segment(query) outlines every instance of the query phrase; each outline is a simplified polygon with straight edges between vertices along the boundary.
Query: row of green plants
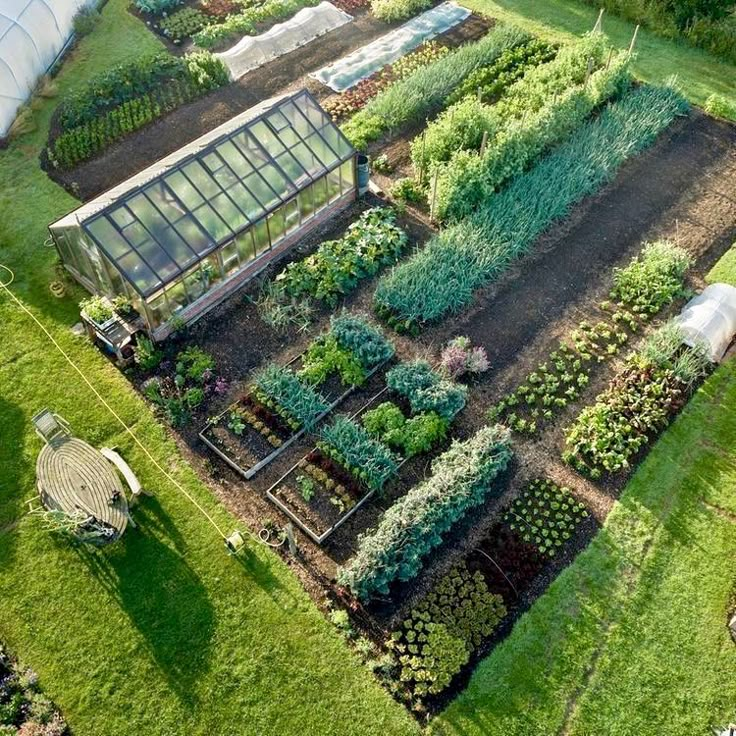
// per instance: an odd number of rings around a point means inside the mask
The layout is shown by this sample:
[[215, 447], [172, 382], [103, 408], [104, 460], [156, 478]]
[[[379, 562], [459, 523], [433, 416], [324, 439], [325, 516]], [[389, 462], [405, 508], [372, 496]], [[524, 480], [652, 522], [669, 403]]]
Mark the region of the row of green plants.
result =
[[450, 106], [467, 97], [474, 97], [482, 102], [491, 103], [506, 89], [525, 74], [529, 69], [551, 60], [555, 57], [558, 47], [542, 39], [534, 38], [527, 42], [506, 50], [492, 63], [470, 74], [446, 99], [445, 105]]
[[5, 736], [66, 736], [70, 733], [64, 718], [53, 703], [40, 689], [37, 675], [33, 670], [23, 667], [0, 646], [0, 735]]
[[610, 299], [598, 305], [604, 318], [594, 322], [583, 320], [529, 375], [489, 411], [489, 420], [501, 421], [514, 431], [534, 436], [542, 426], [579, 397], [589, 383], [594, 366], [610, 359], [619, 353], [632, 333], [638, 332], [647, 320], [684, 293], [685, 273], [693, 261], [685, 250], [668, 241], [644, 244], [641, 254], [634, 257], [627, 266], [614, 269]]
[[423, 698], [440, 693], [449, 686], [453, 678], [469, 660], [472, 653], [492, 634], [507, 612], [503, 599], [500, 595], [491, 593], [481, 572], [470, 572], [465, 564], [461, 563], [444, 576], [409, 614], [387, 640], [386, 645], [392, 659], [388, 683], [392, 691], [403, 700], [409, 702], [415, 710], [421, 710]]
[[416, 330], [422, 323], [434, 321], [462, 310], [472, 301], [475, 290], [499, 278], [513, 261], [526, 253], [540, 234], [554, 222], [566, 216], [572, 206], [610, 181], [625, 161], [654, 142], [659, 133], [688, 109], [687, 102], [675, 88], [642, 86], [627, 92], [620, 99], [606, 107], [598, 117], [581, 125], [575, 135], [541, 160], [534, 168], [515, 177], [504, 189], [478, 208], [474, 214], [442, 231], [421, 250], [380, 279], [374, 298], [376, 312], [397, 330]]
[[685, 403], [698, 381], [707, 373], [709, 362], [706, 352], [700, 347], [688, 347], [683, 344], [684, 336], [676, 322], [670, 322], [652, 333], [639, 351], [629, 356], [623, 369], [613, 380], [608, 389], [598, 396], [594, 405], [584, 409], [566, 431], [563, 459], [580, 472], [599, 478], [605, 473], [611, 474], [627, 470], [638, 453], [662, 430]]
[[68, 169], [94, 156], [112, 144], [180, 106], [230, 82], [224, 63], [207, 52], [198, 52], [182, 58], [159, 54], [115, 68], [89, 83], [87, 87], [61, 104], [57, 117], [61, 131], [49, 140], [47, 154], [52, 166], [61, 169]]
[[396, 131], [409, 124], [418, 122], [442, 109], [444, 102], [454, 89], [475, 71], [494, 62], [503, 52], [526, 42], [530, 39], [529, 35], [516, 27], [499, 24], [479, 41], [459, 47], [435, 61], [418, 69], [408, 76], [385, 89], [372, 99], [342, 127], [343, 132], [358, 149], [365, 150], [370, 142], [377, 140], [386, 133]]
[[315, 301], [321, 301], [332, 307], [342, 298], [354, 290], [361, 280], [373, 276], [384, 266], [396, 262], [409, 241], [406, 233], [397, 225], [395, 210], [387, 207], [377, 207], [365, 211], [358, 220], [351, 224], [342, 238], [323, 242], [313, 254], [290, 264], [265, 285], [256, 303], [262, 319], [274, 329], [281, 330], [295, 324], [305, 328], [310, 323], [315, 307]]
[[365, 106], [368, 102], [386, 88], [412, 74], [419, 68], [434, 62], [449, 52], [449, 47], [439, 44], [435, 39], [422, 44], [416, 49], [383, 68], [369, 77], [360, 81], [348, 90], [340, 94], [332, 95], [322, 102], [322, 106], [331, 116], [334, 120], [339, 121], [352, 115]]
[[442, 542], [442, 536], [472, 508], [482, 503], [489, 495], [499, 492], [500, 488], [494, 481], [506, 468], [511, 457], [510, 434], [506, 428], [497, 425], [483, 428], [465, 442], [455, 441], [449, 449], [432, 461], [432, 475], [393, 504], [384, 514], [376, 528], [361, 536], [357, 552], [348, 565], [338, 570], [338, 583], [347, 588], [361, 601], [367, 601], [379, 594], [388, 594], [390, 585], [396, 581], [410, 580], [419, 573], [428, 554]]
[[432, 0], [371, 0], [371, 11], [376, 18], [388, 23], [407, 19], [429, 8], [432, 4]]
[[[620, 95], [631, 84], [627, 70], [628, 55], [622, 51], [604, 68], [594, 72], [584, 84], [575, 86], [573, 82], [563, 91], [550, 91], [538, 108], [530, 103], [520, 118], [505, 117], [502, 101], [496, 107], [498, 113], [494, 121], [494, 128], [483, 151], [457, 149], [448, 162], [435, 165], [431, 193], [434, 216], [440, 220], [457, 220], [467, 216], [483, 203], [488, 201], [505, 182], [524, 171], [536, 159], [573, 134], [594, 111], [607, 101]], [[523, 88], [531, 78], [525, 77], [516, 84]]]
[[[500, 99], [494, 104], [485, 103], [478, 95], [464, 93], [430, 124], [423, 133], [412, 141], [411, 152], [415, 172], [428, 169], [435, 163], [449, 161], [458, 150], [478, 149], [485, 131], [489, 138], [498, 134], [511, 121], [538, 110], [556, 95], [584, 81], [590, 63], [599, 68], [603, 62], [606, 44], [602, 34], [594, 33], [562, 48], [553, 58], [543, 63], [529, 63], [525, 57], [515, 70], [521, 72], [520, 77], [507, 87], [500, 90]], [[540, 43], [535, 39], [524, 45], [507, 50], [494, 64], [471, 76], [466, 82], [472, 81], [475, 76], [491, 70], [507, 56], [515, 57], [523, 51]], [[457, 93], [464, 92], [461, 86]]]
[[239, 4], [235, 10], [220, 22], [210, 23], [192, 36], [193, 41], [199, 48], [208, 49], [225, 45], [229, 42], [238, 40], [244, 35], [257, 35], [259, 24], [272, 23], [290, 17], [303, 8], [317, 5], [320, 0], [265, 0], [255, 3]]

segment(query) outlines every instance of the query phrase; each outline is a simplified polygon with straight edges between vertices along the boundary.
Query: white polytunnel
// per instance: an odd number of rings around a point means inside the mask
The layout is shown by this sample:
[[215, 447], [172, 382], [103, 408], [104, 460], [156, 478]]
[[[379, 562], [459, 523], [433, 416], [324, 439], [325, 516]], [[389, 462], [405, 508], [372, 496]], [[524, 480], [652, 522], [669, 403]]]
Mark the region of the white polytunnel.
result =
[[28, 99], [37, 81], [52, 65], [72, 34], [74, 16], [82, 7], [92, 4], [90, 0], [0, 0], [0, 136], [5, 135], [10, 127], [20, 106]]
[[254, 37], [246, 36], [232, 48], [217, 55], [228, 68], [232, 79], [237, 80], [245, 74], [280, 56], [292, 51], [333, 30], [353, 20], [352, 16], [339, 9], [326, 0], [318, 5], [302, 9], [287, 21], [276, 25], [266, 32]]
[[721, 282], [707, 286], [705, 290], [689, 302], [677, 318], [678, 323], [683, 332], [686, 344], [692, 346], [700, 345], [704, 346], [711, 361], [720, 363], [736, 333], [736, 287]]
[[310, 75], [336, 92], [343, 92], [387, 65], [395, 61], [424, 42], [448, 30], [464, 20], [470, 15], [470, 11], [452, 2], [445, 2], [420, 14], [398, 28]]

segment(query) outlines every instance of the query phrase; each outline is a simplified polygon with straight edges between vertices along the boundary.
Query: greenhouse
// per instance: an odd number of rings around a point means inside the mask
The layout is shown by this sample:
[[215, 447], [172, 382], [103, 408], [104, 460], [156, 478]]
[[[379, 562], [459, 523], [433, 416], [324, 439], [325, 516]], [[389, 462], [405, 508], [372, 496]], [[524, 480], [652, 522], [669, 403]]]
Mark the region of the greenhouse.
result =
[[262, 102], [55, 222], [49, 228], [65, 268], [90, 292], [111, 298], [126, 297], [140, 317], [144, 329], [155, 339], [163, 339], [170, 331], [173, 316], [179, 324], [195, 320], [243, 284], [327, 216], [352, 201], [357, 194], [355, 151], [307, 90]]

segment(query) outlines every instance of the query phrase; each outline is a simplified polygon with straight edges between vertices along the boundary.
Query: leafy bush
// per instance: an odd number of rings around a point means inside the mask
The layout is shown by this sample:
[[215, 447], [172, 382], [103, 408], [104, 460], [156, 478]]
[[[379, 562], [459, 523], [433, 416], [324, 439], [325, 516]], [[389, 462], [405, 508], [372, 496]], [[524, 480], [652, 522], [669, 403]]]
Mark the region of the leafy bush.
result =
[[371, 9], [374, 16], [380, 20], [388, 23], [409, 18], [416, 14], [429, 8], [432, 4], [432, 0], [371, 0]]
[[320, 434], [322, 440], [317, 444], [321, 450], [337, 461], [373, 490], [380, 490], [388, 478], [395, 474], [398, 465], [397, 460], [386, 445], [375, 439], [360, 425], [345, 416], [337, 416], [331, 424], [323, 428]]
[[380, 330], [369, 323], [360, 315], [344, 313], [332, 316], [330, 322], [330, 331], [340, 346], [350, 351], [357, 359], [364, 370], [369, 371], [393, 357], [395, 350], [394, 346], [383, 334]]
[[182, 0], [135, 0], [135, 5], [140, 11], [149, 13], [155, 15], [160, 15], [171, 10], [181, 4]]
[[504, 517], [510, 528], [515, 531], [523, 541], [534, 545], [541, 554], [553, 558], [571, 538], [576, 528], [588, 514], [583, 504], [575, 500], [568, 488], [559, 486], [547, 479], [536, 479], [530, 483], [514, 501]]
[[207, 49], [244, 35], [254, 35], [258, 24], [287, 18], [303, 8], [317, 5], [319, 0], [266, 0], [262, 2], [250, 5], [241, 5], [239, 12], [230, 14], [221, 22], [208, 25], [194, 35], [192, 40], [200, 48]]
[[395, 263], [408, 242], [405, 232], [396, 225], [396, 217], [392, 208], [371, 208], [363, 213], [358, 220], [351, 224], [342, 239], [323, 242], [314, 254], [289, 264], [275, 279], [289, 297], [298, 298], [307, 295], [326, 302], [329, 306], [335, 306], [339, 298], [353, 290], [360, 280], [374, 275], [384, 265]]
[[[619, 94], [630, 83], [627, 71], [628, 55], [622, 51], [608, 67], [595, 72], [585, 85], [571, 86], [560, 93], [552, 85], [544, 96], [543, 90], [536, 88], [531, 92], [527, 76], [511, 88], [521, 86], [529, 91], [530, 102], [526, 104], [521, 118], [513, 117], [515, 106], [501, 107], [503, 100], [492, 109], [496, 118], [488, 122], [498, 131], [490, 139], [482, 155], [477, 151], [458, 151], [445, 166], [439, 158], [435, 168], [437, 183], [433, 190], [436, 194], [435, 215], [441, 219], [449, 218], [456, 219], [466, 216], [491, 197], [504, 181], [521, 172], [536, 158], [569, 136], [602, 103]], [[532, 70], [536, 72], [566, 61], [562, 51], [555, 61]], [[580, 59], [581, 66], [577, 71], [583, 77], [587, 63]], [[533, 98], [541, 106], [535, 107], [532, 103]]]
[[703, 109], [711, 115], [733, 121], [736, 121], [736, 105], [720, 95], [712, 94], [706, 100]]
[[468, 373], [476, 375], [487, 371], [490, 367], [486, 351], [481, 345], [473, 347], [469, 337], [459, 336], [449, 341], [442, 351], [440, 359], [440, 364], [443, 369], [451, 378], [456, 379]]
[[446, 437], [449, 421], [435, 412], [419, 414], [407, 420], [400, 408], [391, 402], [385, 402], [374, 409], [367, 411], [362, 417], [362, 423], [368, 433], [387, 445], [399, 451], [406, 459], [429, 451]]
[[565, 216], [573, 205], [612, 179], [623, 162], [652, 143], [656, 137], [674, 118], [687, 110], [687, 103], [675, 89], [643, 87], [633, 90], [604, 110], [599, 117], [582, 125], [574, 137], [566, 141], [528, 172], [522, 174], [465, 220], [444, 230], [407, 261], [396, 267], [379, 281], [374, 298], [378, 312], [392, 324], [399, 327], [435, 320], [462, 309], [472, 301], [474, 290], [498, 278], [514, 260], [529, 249], [538, 235], [556, 220]]
[[79, 10], [75, 15], [73, 19], [73, 26], [74, 32], [78, 37], [82, 37], [86, 36], [94, 30], [101, 17], [99, 11], [93, 7], [87, 7]]
[[358, 551], [349, 565], [338, 572], [339, 584], [348, 586], [357, 597], [365, 601], [377, 593], [387, 594], [391, 583], [396, 580], [406, 581], [414, 577], [419, 571], [427, 554], [442, 542], [442, 537], [471, 507], [481, 504], [488, 494], [494, 492], [493, 481], [506, 467], [511, 457], [509, 431], [502, 426], [485, 427], [465, 442], [455, 442], [448, 450], [432, 462], [432, 477], [410, 490], [387, 510], [376, 528], [360, 537]]
[[386, 386], [408, 399], [414, 413], [433, 412], [448, 420], [452, 420], [456, 414], [464, 408], [466, 402], [467, 388], [446, 379], [440, 374], [432, 369], [426, 361], [418, 361], [401, 363], [386, 373]]
[[329, 406], [324, 398], [308, 384], [300, 380], [294, 372], [285, 367], [270, 364], [256, 376], [254, 383], [259, 398], [266, 405], [296, 423], [300, 427], [311, 430], [322, 415], [328, 410]]
[[683, 292], [685, 271], [692, 265], [692, 258], [685, 250], [668, 241], [658, 241], [645, 244], [640, 256], [634, 258], [626, 267], [614, 269], [613, 286], [611, 298], [623, 302], [636, 313], [655, 314]]
[[451, 105], [468, 96], [480, 97], [482, 102], [490, 102], [503, 92], [507, 87], [526, 73], [531, 68], [554, 58], [557, 49], [543, 40], [535, 38], [524, 44], [505, 50], [494, 63], [484, 67], [469, 75], [447, 98], [446, 105]]
[[176, 362], [176, 372], [199, 385], [203, 384], [211, 378], [215, 367], [215, 361], [212, 355], [197, 346], [190, 346], [178, 354]]
[[491, 137], [497, 133], [497, 118], [494, 108], [471, 96], [466, 96], [446, 110], [427, 126], [423, 134], [415, 138], [411, 144], [411, 157], [415, 172], [425, 171], [430, 164], [449, 160], [456, 151], [476, 149], [480, 146], [484, 133]]
[[358, 149], [365, 149], [370, 141], [378, 139], [384, 132], [397, 130], [406, 125], [420, 120], [440, 108], [449, 93], [470, 74], [483, 66], [491, 63], [505, 50], [523, 43], [529, 39], [528, 34], [516, 28], [499, 24], [480, 41], [462, 46], [431, 63], [418, 69], [402, 80], [390, 86], [374, 98], [347, 123], [343, 127], [343, 131]]
[[210, 16], [195, 8], [188, 7], [175, 12], [163, 19], [159, 23], [159, 27], [162, 33], [177, 44], [190, 37], [212, 21]]
[[413, 179], [409, 177], [404, 177], [396, 181], [392, 186], [390, 192], [391, 196], [396, 199], [408, 203], [421, 203], [424, 199], [424, 195], [418, 183]]
[[347, 386], [360, 386], [366, 381], [366, 373], [359, 361], [352, 351], [340, 345], [334, 335], [329, 334], [312, 342], [302, 357], [303, 366], [298, 375], [315, 386], [323, 382], [334, 372], [338, 373], [343, 384]]

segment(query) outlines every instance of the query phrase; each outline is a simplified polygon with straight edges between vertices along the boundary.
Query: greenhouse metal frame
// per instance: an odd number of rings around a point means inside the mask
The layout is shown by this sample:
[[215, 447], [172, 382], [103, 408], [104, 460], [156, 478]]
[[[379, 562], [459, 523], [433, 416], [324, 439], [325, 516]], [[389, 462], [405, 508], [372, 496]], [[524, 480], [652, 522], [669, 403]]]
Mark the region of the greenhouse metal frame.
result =
[[129, 299], [154, 339], [163, 339], [171, 330], [171, 321], [192, 322], [260, 271], [268, 262], [357, 196], [356, 152], [308, 90], [262, 102], [48, 226], [64, 266], [89, 291], [112, 298], [121, 294]]

